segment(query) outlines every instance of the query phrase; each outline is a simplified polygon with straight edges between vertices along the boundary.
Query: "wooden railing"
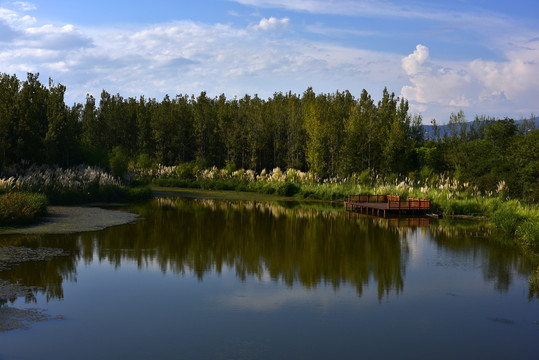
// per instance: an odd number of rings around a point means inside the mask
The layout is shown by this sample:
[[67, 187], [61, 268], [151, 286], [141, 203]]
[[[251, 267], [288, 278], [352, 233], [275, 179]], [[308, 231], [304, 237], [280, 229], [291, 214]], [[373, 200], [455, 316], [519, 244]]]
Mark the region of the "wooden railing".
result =
[[388, 208], [391, 209], [430, 209], [430, 200], [426, 200], [413, 198], [409, 198], [401, 201], [398, 196], [392, 196], [388, 195]]
[[430, 200], [426, 200], [413, 198], [409, 198], [406, 200], [401, 200], [400, 196], [390, 195], [348, 195], [348, 203], [387, 203], [387, 209], [413, 209], [426, 210], [430, 209]]
[[369, 203], [373, 203], [386, 202], [387, 200], [387, 196], [385, 195], [370, 195], [366, 194], [368, 195], [348, 195], [348, 202]]

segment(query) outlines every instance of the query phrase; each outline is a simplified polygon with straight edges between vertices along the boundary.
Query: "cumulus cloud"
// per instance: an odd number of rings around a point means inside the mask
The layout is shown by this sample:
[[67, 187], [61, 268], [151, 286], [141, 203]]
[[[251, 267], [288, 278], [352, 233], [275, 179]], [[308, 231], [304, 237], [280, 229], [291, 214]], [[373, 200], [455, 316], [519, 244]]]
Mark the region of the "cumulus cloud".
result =
[[402, 66], [411, 84], [403, 86], [401, 90], [402, 96], [418, 104], [427, 104], [444, 107], [451, 109], [471, 109], [477, 112], [491, 113], [504, 109], [512, 108], [513, 112], [525, 114], [534, 110], [530, 105], [539, 94], [539, 90], [536, 85], [539, 81], [539, 52], [539, 40], [533, 40], [531, 46], [525, 47], [514, 47], [514, 51], [507, 52], [505, 61], [486, 61], [479, 59], [466, 62], [434, 61], [429, 59], [429, 51], [426, 46], [418, 45], [413, 53], [402, 59]]
[[17, 12], [13, 10], [0, 7], [0, 21], [14, 28], [22, 28], [33, 25], [37, 20], [33, 17], [26, 15], [22, 16]]
[[423, 65], [429, 56], [429, 49], [425, 46], [418, 44], [415, 49], [413, 53], [402, 59], [402, 66], [405, 71], [408, 75], [414, 75], [421, 71]]
[[253, 27], [255, 30], [268, 31], [273, 31], [282, 29], [288, 26], [290, 22], [290, 19], [286, 17], [284, 18], [280, 19], [273, 17], [271, 17], [267, 19], [266, 18], [262, 18], [259, 23]]

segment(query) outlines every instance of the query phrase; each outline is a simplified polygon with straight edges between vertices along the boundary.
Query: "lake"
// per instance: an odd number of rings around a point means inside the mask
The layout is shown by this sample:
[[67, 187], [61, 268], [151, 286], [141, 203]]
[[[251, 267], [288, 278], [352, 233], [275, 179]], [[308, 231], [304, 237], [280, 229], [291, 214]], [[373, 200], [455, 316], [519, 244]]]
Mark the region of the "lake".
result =
[[332, 208], [320, 203], [248, 201], [175, 196], [161, 198], [121, 208], [141, 215], [136, 223], [107, 228], [101, 231], [64, 235], [0, 235], [0, 245], [59, 248], [69, 254], [46, 261], [31, 261], [12, 265], [9, 270], [0, 271], [0, 279], [33, 288], [31, 294], [7, 303], [4, 307], [20, 309], [42, 308], [52, 319], [29, 324], [29, 328], [0, 332], [0, 359], [393, 359], [539, 359], [539, 299], [529, 292], [528, 279], [534, 268], [533, 263], [514, 249], [499, 242], [491, 241], [480, 223], [411, 219], [385, 219], [349, 216], [341, 207]]

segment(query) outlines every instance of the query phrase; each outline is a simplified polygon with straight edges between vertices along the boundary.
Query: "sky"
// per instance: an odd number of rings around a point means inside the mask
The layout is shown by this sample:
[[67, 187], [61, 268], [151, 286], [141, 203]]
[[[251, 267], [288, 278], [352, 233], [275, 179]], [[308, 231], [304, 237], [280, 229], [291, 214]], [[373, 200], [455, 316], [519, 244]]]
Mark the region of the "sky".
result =
[[0, 1], [0, 72], [26, 79], [27, 72], [39, 73], [41, 82], [48, 85], [48, 78], [67, 87], [66, 103], [84, 103], [88, 93], [99, 99], [102, 90], [125, 97], [155, 98], [159, 101], [167, 94], [173, 97], [179, 94], [197, 95], [204, 91], [211, 97], [223, 94], [230, 99], [248, 94], [268, 98], [277, 92], [302, 94], [309, 86], [317, 93], [330, 93], [347, 90], [358, 99], [364, 88], [377, 101], [385, 88], [410, 102], [410, 114], [421, 114], [426, 125], [434, 118], [439, 124], [447, 123], [451, 113], [462, 110], [469, 121], [478, 115], [519, 118], [539, 113], [539, 0], [458, 0], [448, 1], [426, 0], [409, 1], [405, 0], [208, 0], [184, 1], [94, 0], [90, 1], [66, 0]]

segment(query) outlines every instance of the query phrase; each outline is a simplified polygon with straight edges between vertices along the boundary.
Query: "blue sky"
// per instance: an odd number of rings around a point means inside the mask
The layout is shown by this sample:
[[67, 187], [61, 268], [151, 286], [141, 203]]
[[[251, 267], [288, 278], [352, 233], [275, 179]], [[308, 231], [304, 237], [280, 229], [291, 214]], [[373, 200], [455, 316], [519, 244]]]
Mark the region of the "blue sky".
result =
[[535, 0], [491, 1], [478, 0], [434, 1], [321, 0], [135, 1], [68, 1], [62, 0], [0, 1], [0, 71], [26, 78], [26, 72], [39, 72], [41, 80], [46, 84], [48, 77], [67, 86], [66, 102], [84, 102], [87, 92], [98, 98], [102, 90], [123, 95], [161, 99], [166, 94], [198, 94], [203, 90], [213, 97], [223, 93], [230, 98], [257, 94], [265, 99], [278, 91], [301, 93], [311, 85], [318, 94], [346, 90], [358, 97], [364, 88], [377, 100], [385, 88], [410, 101], [412, 113], [421, 113], [426, 124], [434, 117], [440, 123], [446, 123], [451, 112], [462, 110], [470, 121], [477, 115], [520, 118], [539, 112], [539, 2]]

